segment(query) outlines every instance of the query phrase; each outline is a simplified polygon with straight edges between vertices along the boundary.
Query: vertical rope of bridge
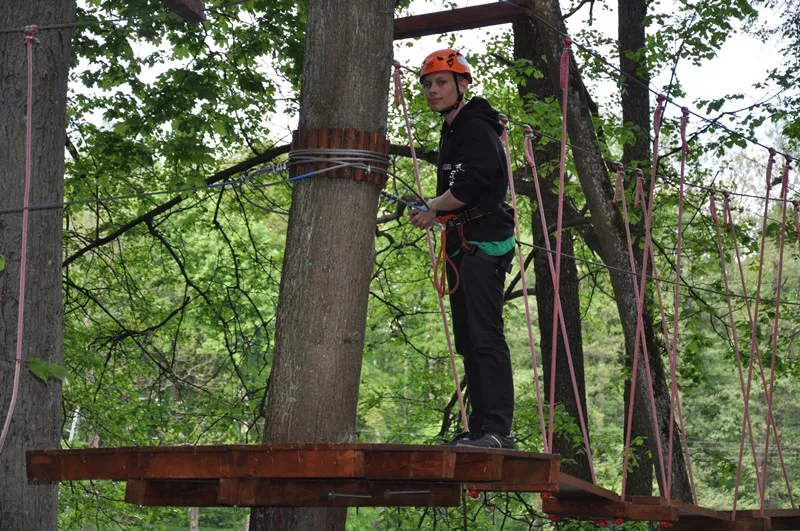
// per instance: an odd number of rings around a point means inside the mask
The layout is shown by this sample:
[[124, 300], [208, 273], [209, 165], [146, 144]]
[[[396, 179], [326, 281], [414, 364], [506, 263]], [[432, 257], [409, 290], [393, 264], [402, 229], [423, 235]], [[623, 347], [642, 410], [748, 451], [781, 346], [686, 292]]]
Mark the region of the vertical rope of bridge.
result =
[[[726, 191], [724, 203], [724, 220], [729, 220], [729, 229], [734, 246], [743, 293], [748, 293], [741, 256], [739, 250], [735, 227], [733, 223], [732, 214], [729, 202], [729, 195]], [[761, 382], [765, 395], [768, 393], [767, 383], [763, 365], [760, 356], [750, 356], [750, 364], [748, 370], [748, 386], [747, 395], [749, 398], [749, 386], [751, 382], [754, 365], [754, 361], [758, 363]], [[774, 421], [771, 423], [776, 442], [776, 447], [780, 460], [782, 470], [785, 480], [788, 476], [783, 458], [783, 455], [776, 423]], [[751, 326], [755, 326], [753, 313], [750, 307], [749, 299], [745, 298], [745, 307], [747, 311], [749, 322]], [[790, 499], [794, 507], [794, 503], [791, 493], [791, 487], [787, 483], [787, 490], [790, 494]], [[757, 478], [758, 476], [758, 465], [757, 462], [755, 466]], [[771, 175], [771, 168], [768, 163], [768, 170]], [[768, 182], [771, 180], [771, 176], [767, 178]], [[749, 400], [745, 407], [749, 407]], [[748, 422], [750, 422], [749, 414], [748, 416]], [[769, 410], [768, 414], [773, 414]], [[760, 484], [757, 488], [760, 490]]]
[[560, 66], [560, 87], [562, 91], [562, 119], [559, 176], [559, 189], [557, 215], [555, 270], [553, 277], [554, 291], [554, 302], [552, 330], [551, 363], [551, 368], [549, 392], [548, 446], [553, 448], [554, 424], [555, 389], [557, 362], [556, 352], [557, 348], [557, 316], [560, 309], [560, 274], [562, 235], [563, 199], [565, 175], [567, 132], [568, 83], [569, 65], [569, 49], [571, 42], [569, 37], [565, 37]]
[[[648, 263], [652, 243], [651, 220], [654, 204], [655, 186], [659, 156], [658, 151], [661, 123], [666, 98], [660, 94], [657, 99], [657, 106], [654, 114], [653, 165], [650, 184], [650, 203], [644, 202], [643, 204], [645, 231], [645, 241], [641, 273], [641, 284], [637, 298], [637, 336], [639, 329], [643, 330], [643, 315]], [[635, 339], [631, 383], [631, 398], [629, 403], [623, 462], [623, 471], [621, 495], [624, 500], [627, 483], [627, 474], [634, 402], [635, 398], [636, 383], [640, 342]], [[666, 480], [664, 468], [664, 463], [657, 417], [655, 413], [654, 396], [650, 386], [651, 402], [651, 412], [654, 428], [654, 434], [662, 480]], [[642, 190], [641, 200], [645, 200], [642, 185], [637, 184], [637, 188]], [[645, 355], [645, 365], [649, 367], [649, 361]], [[646, 338], [642, 335], [642, 343], [646, 342]]]
[[[399, 62], [393, 61], [394, 73], [395, 103], [399, 102], [402, 107], [407, 133], [418, 194], [422, 199], [423, 193], [419, 171], [418, 162], [415, 151], [413, 135], [403, 88], [400, 70], [401, 66]], [[457, 398], [464, 431], [469, 431], [469, 427], [461, 389], [449, 327], [446, 310], [442, 293], [437, 290], [437, 294], [440, 312], [442, 318], [452, 371], [454, 378]], [[426, 229], [426, 238], [433, 270], [436, 271], [436, 256], [430, 229]]]
[[[688, 107], [682, 107], [682, 113], [680, 125], [681, 148], [680, 153], [680, 178], [678, 204], [678, 217], [675, 270], [675, 279], [673, 305], [673, 315], [672, 348], [667, 350], [670, 365], [671, 391], [670, 410], [668, 432], [668, 442], [666, 496], [667, 503], [671, 503], [672, 469], [672, 462], [674, 439], [674, 428], [675, 402], [679, 400], [676, 370], [678, 346], [678, 336], [680, 312], [680, 285], [683, 231], [683, 220], [685, 193], [685, 168], [686, 156], [689, 152], [686, 135], [689, 113]], [[687, 462], [689, 457], [687, 448], [686, 455]]]
[[[769, 390], [766, 396], [768, 408], [763, 465], [761, 478], [762, 484], [761, 493], [763, 497], [766, 486], [766, 481], [769, 452], [770, 427], [775, 425], [773, 405], [775, 382], [775, 369], [777, 354], [777, 347], [780, 318], [783, 271], [786, 229], [787, 207], [787, 198], [789, 172], [792, 160], [789, 156], [785, 156], [785, 162], [780, 193], [782, 214], [781, 219], [777, 282], [775, 297], [775, 314], [773, 322], [773, 331], [771, 345], [771, 357]], [[779, 450], [779, 455], [787, 486], [789, 497], [794, 508], [794, 502], [791, 490], [791, 485], [787, 477], [782, 454]], [[780, 441], [776, 432], [776, 445], [779, 449]], [[762, 497], [761, 513], [763, 517], [764, 504]]]
[[[501, 121], [504, 125], [502, 140], [504, 144], [508, 175], [515, 227], [515, 234], [517, 242], [517, 257], [523, 294], [523, 298], [533, 373], [534, 387], [536, 398], [543, 449], [544, 453], [552, 453], [547, 441], [541, 392], [540, 391], [533, 329], [529, 301], [524, 259], [520, 245], [521, 237], [519, 225], [517, 202], [513, 174], [511, 167], [510, 153], [507, 124], [509, 119], [501, 115]], [[536, 171], [532, 156], [528, 158], [527, 144], [525, 150], [526, 159], [531, 166], [535, 177]]]
[[[749, 302], [747, 306], [751, 325], [750, 356], [747, 385], [745, 393], [745, 416], [742, 427], [740, 439], [740, 456], [743, 452], [744, 442], [746, 434], [746, 418], [749, 414], [750, 393], [752, 388], [752, 376], [755, 358], [760, 359], [758, 345], [758, 316], [763, 270], [764, 256], [770, 198], [772, 174], [776, 152], [774, 148], [770, 148], [766, 172], [766, 190], [762, 222], [758, 272], [753, 312], [749, 314]], [[738, 493], [741, 477], [741, 467], [738, 467], [736, 476], [734, 494], [734, 499], [738, 498]], [[737, 256], [743, 288], [746, 286], [737, 244]], [[763, 510], [765, 495], [760, 485], [759, 492], [760, 506]]]
[[24, 44], [27, 49], [27, 95], [25, 145], [25, 175], [21, 233], [21, 246], [16, 343], [16, 352], [14, 374], [10, 404], [0, 436], [0, 454], [2, 452], [9, 433], [18, 395], [22, 362], [22, 351], [26, 276], [29, 200], [31, 177], [32, 128], [33, 84], [33, 45], [37, 31], [37, 26], [26, 26], [24, 33]]
[[[555, 269], [546, 218], [544, 212], [540, 185], [535, 163], [532, 142], [532, 129], [528, 125], [524, 126], [525, 138], [524, 150], [528, 163], [531, 168], [534, 182], [543, 237], [551, 277], [555, 278]], [[581, 421], [582, 436], [592, 479], [596, 484], [596, 477], [593, 465], [592, 455], [581, 404], [576, 382], [573, 370], [573, 389], [578, 407], [578, 411]], [[568, 358], [571, 362], [571, 352], [562, 308], [559, 306], [559, 314], [552, 317], [558, 320]], [[552, 340], [556, 342], [556, 336]]]
[[[741, 390], [744, 398], [745, 394], [745, 384], [743, 366], [741, 358], [741, 353], [728, 279], [725, 257], [722, 242], [722, 238], [717, 211], [715, 191], [710, 192], [710, 201], [709, 208], [711, 218], [715, 228], [717, 248], [720, 261], [721, 274], [725, 289], [728, 312], [728, 319], [731, 330], [734, 353], [736, 358]], [[756, 477], [756, 482], [759, 493], [761, 487], [756, 447], [752, 429], [752, 425], [749, 415], [749, 410], [746, 406], [743, 412], [743, 429], [747, 429], [749, 436]], [[729, 214], [726, 194], [723, 209], [723, 223], [734, 223]], [[735, 520], [738, 492], [734, 495], [732, 515]], [[739, 456], [738, 471], [743, 466], [743, 445]]]

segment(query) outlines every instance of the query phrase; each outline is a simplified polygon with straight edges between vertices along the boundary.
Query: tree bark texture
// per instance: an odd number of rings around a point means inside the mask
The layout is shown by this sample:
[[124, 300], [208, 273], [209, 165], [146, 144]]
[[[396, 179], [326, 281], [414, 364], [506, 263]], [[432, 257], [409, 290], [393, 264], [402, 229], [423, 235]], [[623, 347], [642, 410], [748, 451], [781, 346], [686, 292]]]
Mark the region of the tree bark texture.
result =
[[[370, 183], [330, 179], [320, 176], [300, 181], [294, 187], [289, 220], [276, 326], [274, 362], [271, 375], [264, 442], [351, 442], [354, 437], [370, 278], [374, 263], [374, 234], [378, 203], [378, 187]], [[310, 0], [309, 5], [299, 127], [304, 128], [352, 128], [386, 134], [387, 96], [392, 55], [393, 7], [392, 0]], [[274, 508], [253, 510], [250, 529], [345, 529], [346, 509], [312, 509]]]
[[[645, 19], [648, 3], [644, 0], [618, 0], [618, 23], [620, 70], [642, 83], [637, 83], [627, 76], [620, 76], [620, 89], [623, 125], [633, 127], [633, 141], [623, 144], [623, 162], [629, 176], [634, 168], [641, 168], [645, 177], [645, 183], [649, 183], [652, 158], [651, 149], [649, 92], [647, 88], [650, 78], [649, 73], [639, 54], [645, 45]], [[653, 459], [649, 454], [647, 446], [638, 446], [631, 449], [638, 465], [629, 472], [627, 491], [632, 495], [651, 495], [653, 483]], [[649, 417], [642, 414], [642, 408], [636, 408], [631, 429], [632, 438], [645, 437], [653, 430], [648, 427]], [[644, 235], [644, 226], [641, 221], [630, 228], [632, 234], [640, 243]], [[648, 352], [659, 352], [660, 348], [652, 333], [648, 333]], [[631, 381], [626, 380], [624, 405], [627, 412], [629, 407]], [[634, 351], [627, 350], [626, 367], [631, 370]], [[642, 255], [640, 245], [634, 245], [637, 263], [641, 263]], [[652, 313], [648, 311], [645, 315], [652, 330]], [[652, 297], [644, 302], [651, 308]]]
[[[632, 274], [622, 272], [630, 270], [625, 233], [620, 213], [612, 203], [613, 191], [608, 172], [603, 159], [591, 118], [585, 88], [573, 57], [571, 57], [568, 97], [568, 134], [571, 142], [584, 148], [572, 151], [579, 178], [592, 218], [602, 260], [610, 267], [609, 272], [625, 337], [626, 352], [633, 352], [637, 325], [637, 305]], [[649, 394], [643, 360], [640, 356], [636, 382], [636, 413], [645, 416], [648, 433], [647, 444], [656, 456], [655, 437], [660, 437], [665, 453], [668, 434], [670, 398], [663, 365], [657, 349], [648, 349], [658, 421], [658, 431], [654, 433], [648, 398]], [[561, 98], [559, 68], [564, 38], [554, 28], [566, 35], [566, 30], [558, 0], [531, 0], [532, 11], [537, 14], [536, 24], [541, 35], [544, 55], [547, 59], [550, 79], [554, 89]], [[687, 472], [680, 445], [676, 443], [673, 454], [673, 497], [684, 500], [691, 499]], [[648, 345], [654, 344], [651, 326], [645, 326]], [[657, 476], [663, 486], [663, 479], [659, 472]], [[644, 322], [653, 322], [651, 317]]]
[[[62, 209], [54, 208], [29, 212], [22, 366], [16, 406], [5, 447], [0, 456], [0, 529], [48, 530], [57, 528], [58, 485], [28, 485], [24, 453], [30, 450], [59, 448], [62, 424], [61, 384], [55, 379], [45, 383], [33, 376], [25, 363], [35, 357], [52, 364], [63, 364], [63, 316], [61, 278], [62, 242]], [[41, 31], [38, 36], [40, 43], [34, 45], [31, 188], [29, 202], [30, 206], [62, 203], [63, 189], [67, 82], [70, 59], [71, 29]], [[0, 195], [0, 209], [22, 208], [25, 182], [25, 148], [27, 81], [27, 53], [22, 32], [0, 34]], [[5, 421], [10, 403], [14, 378], [22, 234], [22, 212], [0, 214], [0, 254], [5, 260], [5, 268], [0, 274], [0, 429]], [[0, 11], [0, 27], [9, 28], [72, 22], [75, 18], [75, 1], [9, 0]]]
[[[564, 256], [561, 262], [559, 293], [571, 352], [582, 411], [587, 413], [578, 274], [575, 260]], [[541, 353], [543, 368], [545, 395], [549, 401], [549, 384], [552, 370], [552, 332], [555, 292], [546, 252], [537, 248], [534, 259], [535, 289], [537, 303]], [[540, 172], [542, 203], [536, 208], [543, 209], [548, 227], [555, 227], [557, 219], [559, 144], [553, 143], [534, 145], [535, 159], [539, 168], [548, 167], [556, 171]], [[547, 73], [547, 65], [541, 54], [542, 46], [537, 27], [529, 20], [513, 24], [514, 42], [514, 58], [530, 60], [537, 70]], [[579, 427], [577, 403], [568, 367], [566, 351], [560, 328], [557, 328], [556, 375], [555, 402], [563, 405]], [[562, 470], [571, 475], [591, 482], [591, 475], [588, 461], [583, 445], [557, 435], [553, 442], [553, 452], [562, 455]], [[556, 97], [549, 79], [530, 76], [525, 86], [519, 85], [520, 96], [532, 95], [539, 100]], [[555, 237], [542, 232], [539, 212], [534, 210], [531, 225], [534, 242], [542, 248], [546, 237], [550, 239], [551, 250], [556, 248]], [[574, 256], [574, 236], [572, 231], [564, 230], [562, 241], [562, 251], [565, 255]], [[528, 193], [530, 200], [536, 201], [536, 195]], [[570, 210], [569, 201], [565, 201], [566, 210]]]

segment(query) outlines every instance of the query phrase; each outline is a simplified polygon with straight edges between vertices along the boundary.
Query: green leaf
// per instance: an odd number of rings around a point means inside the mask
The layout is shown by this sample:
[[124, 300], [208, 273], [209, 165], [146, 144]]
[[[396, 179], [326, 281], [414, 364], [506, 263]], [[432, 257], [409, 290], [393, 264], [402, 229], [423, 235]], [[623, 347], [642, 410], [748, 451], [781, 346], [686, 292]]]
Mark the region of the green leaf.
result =
[[37, 358], [33, 358], [27, 362], [29, 370], [39, 379], [46, 383], [51, 378], [62, 380], [68, 375], [68, 371], [64, 366], [56, 364], [51, 364], [42, 360]]
[[0, 257], [0, 272], [4, 271], [5, 267], [5, 260], [3, 256], [1, 254]]

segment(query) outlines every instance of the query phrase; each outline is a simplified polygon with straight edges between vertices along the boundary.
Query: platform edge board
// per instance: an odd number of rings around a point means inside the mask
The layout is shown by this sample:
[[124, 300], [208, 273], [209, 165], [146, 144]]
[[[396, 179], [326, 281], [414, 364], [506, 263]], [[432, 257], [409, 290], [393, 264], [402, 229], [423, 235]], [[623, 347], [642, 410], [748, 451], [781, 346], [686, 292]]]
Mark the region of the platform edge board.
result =
[[672, 500], [672, 505], [676, 507], [680, 512], [682, 520], [686, 517], [702, 517], [714, 520], [731, 521], [731, 511], [721, 511], [675, 500]]
[[678, 521], [672, 525], [671, 531], [693, 531], [697, 530], [708, 531], [770, 531], [772, 528], [770, 518], [758, 519], [743, 519], [734, 521], [730, 520], [716, 520], [701, 516], [684, 516], [682, 515]]
[[465, 482], [469, 481], [500, 481], [502, 478], [504, 456], [501, 454], [491, 453], [474, 453], [458, 452], [454, 454], [456, 459], [453, 480]]
[[222, 479], [220, 483], [219, 496], [216, 502], [221, 505], [247, 507], [266, 506], [289, 507], [348, 507], [357, 506], [401, 507], [408, 506], [419, 507], [458, 506], [461, 502], [461, 487], [458, 483], [436, 482], [393, 481], [301, 480], [261, 479]]
[[549, 492], [554, 490], [558, 485], [554, 483], [530, 483], [508, 484], [501, 482], [464, 482], [463, 487], [467, 490], [472, 490], [480, 492]]
[[428, 450], [390, 450], [377, 449], [373, 450], [363, 450], [364, 474], [364, 479], [382, 479], [411, 480], [432, 479], [452, 480], [455, 473], [456, 455], [451, 451], [432, 452]]
[[136, 480], [132, 479], [127, 481], [124, 502], [144, 506], [209, 507], [218, 505], [217, 500], [220, 485], [218, 480]]
[[588, 481], [583, 480], [567, 474], [560, 473], [558, 477], [558, 488], [556, 496], [560, 498], [578, 497], [582, 498], [588, 495], [607, 500], [614, 501], [622, 501], [620, 496], [614, 492], [604, 488], [595, 485]]

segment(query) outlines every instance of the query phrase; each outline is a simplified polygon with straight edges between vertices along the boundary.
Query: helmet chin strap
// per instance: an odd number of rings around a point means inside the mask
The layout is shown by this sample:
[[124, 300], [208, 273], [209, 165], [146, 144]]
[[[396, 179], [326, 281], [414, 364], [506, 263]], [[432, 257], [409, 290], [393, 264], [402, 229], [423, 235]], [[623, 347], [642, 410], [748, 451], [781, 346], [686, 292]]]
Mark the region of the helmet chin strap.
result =
[[438, 111], [440, 115], [444, 117], [454, 110], [458, 108], [462, 101], [463, 101], [464, 95], [459, 89], [458, 84], [458, 79], [455, 73], [453, 75], [456, 87], [457, 93], [457, 100], [455, 104], [446, 109]]

